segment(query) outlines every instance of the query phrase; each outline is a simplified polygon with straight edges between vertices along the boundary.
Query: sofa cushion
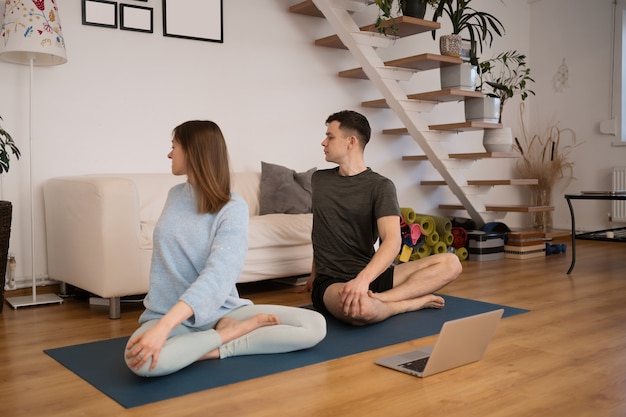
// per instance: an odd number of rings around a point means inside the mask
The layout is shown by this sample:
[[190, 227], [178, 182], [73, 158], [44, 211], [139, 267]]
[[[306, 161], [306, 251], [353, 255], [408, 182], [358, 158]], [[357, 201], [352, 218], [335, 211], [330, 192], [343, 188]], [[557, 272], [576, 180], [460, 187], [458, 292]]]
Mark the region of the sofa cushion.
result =
[[254, 216], [250, 218], [249, 231], [249, 249], [273, 247], [285, 247], [310, 244], [311, 240], [312, 220], [312, 214], [302, 214], [289, 215], [279, 214], [271, 214], [260, 216]]
[[294, 214], [311, 213], [311, 178], [316, 169], [316, 167], [302, 173], [298, 173], [294, 170], [278, 165], [262, 162], [262, 166], [260, 190], [260, 214], [263, 215], [277, 213]]

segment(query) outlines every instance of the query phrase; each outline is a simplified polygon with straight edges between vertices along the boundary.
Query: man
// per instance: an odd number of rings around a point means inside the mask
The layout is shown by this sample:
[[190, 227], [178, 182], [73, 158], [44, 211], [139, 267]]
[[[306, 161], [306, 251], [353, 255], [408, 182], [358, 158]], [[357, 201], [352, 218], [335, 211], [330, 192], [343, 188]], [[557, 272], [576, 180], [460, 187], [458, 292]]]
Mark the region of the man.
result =
[[[312, 276], [312, 301], [315, 308], [353, 325], [364, 325], [379, 322], [397, 314], [425, 308], [443, 308], [444, 299], [432, 294], [458, 277], [462, 269], [458, 257], [449, 253], [433, 255], [426, 258], [393, 266], [394, 261], [401, 247], [400, 212], [394, 184], [388, 179], [374, 172], [364, 164], [364, 149], [370, 138], [371, 130], [367, 119], [359, 113], [346, 110], [328, 116], [326, 136], [322, 143], [326, 160], [338, 164], [336, 168], [316, 171], [312, 176], [313, 202], [313, 226], [312, 237], [314, 256]], [[373, 247], [380, 237], [378, 250]]]

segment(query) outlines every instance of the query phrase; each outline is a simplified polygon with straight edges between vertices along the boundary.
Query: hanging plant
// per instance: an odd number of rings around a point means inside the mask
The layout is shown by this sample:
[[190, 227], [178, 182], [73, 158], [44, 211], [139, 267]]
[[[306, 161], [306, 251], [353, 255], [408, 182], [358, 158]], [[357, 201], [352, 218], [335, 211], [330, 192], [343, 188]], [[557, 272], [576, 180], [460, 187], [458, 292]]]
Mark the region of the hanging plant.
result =
[[[0, 125], [0, 174], [4, 173], [9, 171], [10, 165], [10, 157], [9, 150], [18, 160], [20, 157], [20, 152], [18, 148], [14, 142], [10, 134]], [[0, 115], [0, 120], [3, 120], [1, 116]]]

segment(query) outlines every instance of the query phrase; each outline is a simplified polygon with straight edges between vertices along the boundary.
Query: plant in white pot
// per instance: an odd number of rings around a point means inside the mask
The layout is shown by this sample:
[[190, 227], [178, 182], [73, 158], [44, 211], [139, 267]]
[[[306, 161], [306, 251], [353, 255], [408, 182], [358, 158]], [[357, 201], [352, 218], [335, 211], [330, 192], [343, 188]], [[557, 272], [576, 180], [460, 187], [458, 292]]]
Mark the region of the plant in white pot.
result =
[[[4, 290], [7, 266], [10, 232], [12, 216], [12, 206], [10, 201], [0, 201], [0, 313], [4, 304]], [[10, 157], [9, 150], [19, 160], [20, 152], [9, 133], [0, 124], [0, 175], [5, 172], [8, 172], [10, 167]], [[0, 115], [0, 121], [3, 119]]]
[[[452, 28], [452, 34], [440, 35], [440, 54], [449, 56], [460, 57], [463, 37], [469, 40], [469, 54], [470, 62], [459, 65], [443, 66], [440, 71], [442, 89], [451, 88], [458, 88], [473, 91], [476, 81], [477, 50], [482, 52], [483, 44], [491, 46], [495, 35], [502, 36], [505, 32], [503, 25], [496, 17], [489, 13], [469, 7], [472, 0], [438, 0], [433, 17], [435, 23], [445, 15], [449, 18]], [[436, 31], [432, 31], [432, 36], [435, 40]]]
[[[503, 52], [492, 58], [480, 62], [478, 66], [478, 76], [479, 82], [476, 87], [476, 91], [481, 91], [485, 94], [485, 98], [470, 98], [465, 100], [465, 116], [467, 121], [482, 121], [498, 123], [502, 123], [502, 115], [504, 107], [507, 101], [516, 95], [520, 96], [523, 102], [530, 95], [535, 95], [534, 91], [529, 88], [529, 84], [534, 81], [530, 74], [531, 69], [527, 66], [526, 55], [515, 50]], [[510, 151], [512, 146], [512, 136], [510, 128], [506, 127], [501, 129], [486, 129], [483, 144], [488, 151]]]
[[422, 19], [425, 17], [426, 10], [428, 6], [436, 7], [440, 0], [373, 0], [379, 9], [378, 16], [375, 25], [379, 33], [395, 35], [397, 32], [397, 28], [395, 24], [395, 18], [399, 16], [407, 16]]

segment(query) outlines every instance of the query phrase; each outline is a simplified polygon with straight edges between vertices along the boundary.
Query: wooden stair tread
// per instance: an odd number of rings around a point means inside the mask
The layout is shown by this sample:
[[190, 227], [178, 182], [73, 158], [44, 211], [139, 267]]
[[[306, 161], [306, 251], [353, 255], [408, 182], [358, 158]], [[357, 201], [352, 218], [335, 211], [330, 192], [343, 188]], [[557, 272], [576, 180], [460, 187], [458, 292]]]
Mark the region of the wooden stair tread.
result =
[[[493, 205], [485, 204], [486, 211], [499, 212], [517, 212], [524, 213], [539, 212], [554, 211], [554, 206], [540, 206], [518, 205], [502, 205], [504, 206], [497, 205]], [[461, 205], [453, 204], [440, 204], [439, 207], [441, 209], [454, 210], [462, 210], [466, 209]]]
[[[538, 179], [502, 179], [498, 180], [467, 180], [468, 185], [475, 186], [487, 186], [510, 185], [538, 185]], [[420, 182], [421, 185], [434, 185], [438, 186], [447, 185], [447, 183], [443, 180], [425, 180]]]
[[504, 126], [498, 123], [494, 123], [471, 121], [465, 121], [467, 122], [452, 123], [448, 124], [434, 125], [430, 125], [429, 129], [433, 130], [452, 131], [465, 131], [485, 129], [492, 129], [501, 128]]
[[[521, 154], [518, 152], [479, 152], [475, 153], [468, 153], [448, 154], [449, 158], [454, 159], [473, 159], [496, 158], [520, 158]], [[426, 155], [406, 155], [402, 157], [402, 160], [411, 161], [424, 161], [429, 159]]]
[[[388, 36], [391, 36], [401, 38], [421, 33], [439, 29], [441, 24], [435, 22], [407, 16], [401, 16], [394, 19], [397, 32], [389, 31]], [[316, 46], [333, 47], [331, 48], [347, 49], [337, 35], [332, 35], [318, 39], [314, 42]], [[375, 32], [379, 32], [375, 24], [371, 24], [360, 27], [360, 31]], [[387, 20], [383, 25], [383, 27], [390, 28], [393, 24], [391, 20]]]
[[[436, 91], [411, 94], [407, 96], [407, 99], [411, 100], [432, 102], [436, 102], [443, 103], [441, 102], [461, 101], [468, 97], [480, 98], [484, 96], [482, 92], [472, 90], [452, 89], [445, 89]], [[385, 99], [377, 99], [375, 100], [366, 101], [361, 103], [362, 107], [379, 108], [390, 108]]]
[[485, 95], [480, 91], [457, 89], [449, 89], [440, 90], [420, 93], [408, 95], [409, 99], [428, 101], [446, 102], [463, 100], [464, 98], [471, 97], [481, 98]]
[[472, 159], [495, 158], [520, 158], [522, 153], [516, 152], [479, 152], [477, 153], [467, 153], [449, 154], [449, 157], [455, 159]]
[[[453, 131], [466, 131], [486, 129], [491, 129], [500, 128], [504, 125], [496, 123], [476, 122], [460, 122], [456, 123], [437, 125], [430, 125], [429, 128], [430, 130]], [[383, 129], [382, 134], [397, 135], [408, 135], [408, 128], [394, 128], [392, 129]]]
[[315, 5], [312, 0], [307, 0], [293, 5], [289, 7], [289, 12], [301, 14], [310, 16], [319, 17], [326, 17], [319, 10]]
[[[419, 71], [423, 71], [441, 68], [442, 66], [457, 65], [462, 64], [462, 59], [460, 58], [428, 53], [421, 54], [397, 59], [385, 62], [384, 65], [388, 67], [394, 67], [405, 68]], [[347, 70], [341, 71], [339, 73], [340, 77], [348, 78], [367, 79], [366, 75], [362, 68], [355, 68]]]

